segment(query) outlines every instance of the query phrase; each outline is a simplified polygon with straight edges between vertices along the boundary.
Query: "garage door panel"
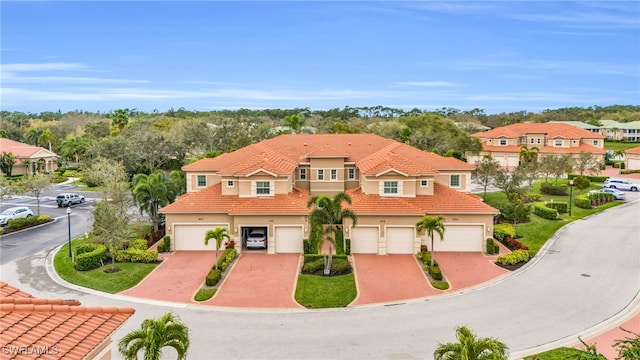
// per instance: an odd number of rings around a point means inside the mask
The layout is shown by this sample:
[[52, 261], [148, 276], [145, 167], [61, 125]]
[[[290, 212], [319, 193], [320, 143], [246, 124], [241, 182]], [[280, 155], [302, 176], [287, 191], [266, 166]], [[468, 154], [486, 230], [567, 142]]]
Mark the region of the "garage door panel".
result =
[[379, 231], [377, 227], [353, 227], [351, 230], [351, 253], [356, 254], [377, 254], [379, 246], [378, 244], [379, 238]]
[[210, 239], [208, 245], [204, 245], [204, 239], [207, 231], [212, 230], [218, 227], [223, 227], [218, 225], [174, 225], [174, 233], [175, 249], [179, 251], [216, 251], [216, 243], [215, 239]]
[[[455, 252], [483, 252], [483, 225], [445, 225], [444, 241], [440, 241], [439, 235], [435, 234], [434, 247], [436, 251]], [[428, 241], [430, 247], [430, 238]]]
[[303, 253], [303, 231], [302, 227], [292, 227], [277, 226], [275, 229], [275, 241], [276, 253]]
[[628, 160], [628, 169], [636, 170], [640, 169], [640, 159], [635, 159], [631, 158], [629, 159]]
[[415, 229], [412, 227], [390, 227], [386, 229], [387, 253], [390, 254], [414, 254], [415, 233]]

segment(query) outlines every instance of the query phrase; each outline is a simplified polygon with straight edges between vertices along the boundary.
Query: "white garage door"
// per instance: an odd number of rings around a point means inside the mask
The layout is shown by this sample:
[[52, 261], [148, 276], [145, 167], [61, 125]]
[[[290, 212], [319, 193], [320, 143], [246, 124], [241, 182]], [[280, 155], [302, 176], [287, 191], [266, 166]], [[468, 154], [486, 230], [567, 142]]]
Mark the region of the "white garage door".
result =
[[303, 253], [303, 231], [302, 227], [295, 227], [275, 226], [275, 243], [276, 253]]
[[[483, 225], [445, 225], [444, 241], [440, 241], [439, 236], [435, 232], [434, 247], [436, 251], [455, 252], [483, 252]], [[430, 237], [428, 241], [430, 247]]]
[[640, 159], [630, 158], [628, 160], [628, 164], [627, 168], [631, 170], [639, 170], [640, 168]]
[[204, 246], [204, 240], [206, 232], [223, 226], [217, 225], [174, 225], [174, 233], [175, 249], [181, 251], [198, 251], [209, 250], [214, 251], [216, 248], [216, 243], [215, 239], [210, 239], [208, 245]]
[[508, 156], [507, 159], [507, 166], [510, 167], [517, 167], [519, 164], [519, 158], [517, 157]]
[[415, 236], [415, 231], [413, 227], [387, 227], [386, 230], [387, 252], [389, 254], [413, 254], [415, 249], [414, 250]]
[[356, 226], [351, 229], [351, 253], [372, 254], [378, 254], [379, 246], [378, 247], [379, 237], [379, 231], [377, 227], [362, 227]]

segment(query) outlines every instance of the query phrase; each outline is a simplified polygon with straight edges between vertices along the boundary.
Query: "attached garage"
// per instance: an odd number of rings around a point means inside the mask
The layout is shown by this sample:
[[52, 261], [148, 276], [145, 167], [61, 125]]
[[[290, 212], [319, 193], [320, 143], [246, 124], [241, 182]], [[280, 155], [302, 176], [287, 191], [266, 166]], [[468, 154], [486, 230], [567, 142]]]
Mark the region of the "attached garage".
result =
[[379, 231], [378, 227], [366, 227], [356, 226], [351, 229], [351, 253], [358, 254], [356, 253], [365, 254], [378, 254], [379, 250]]
[[212, 251], [216, 250], [216, 243], [215, 239], [210, 239], [208, 245], [204, 246], [204, 239], [207, 231], [212, 230], [218, 227], [228, 227], [225, 225], [216, 224], [206, 225], [188, 225], [174, 225], [174, 236], [175, 250], [180, 251]]
[[507, 159], [507, 166], [511, 168], [516, 167], [519, 165], [519, 161], [520, 161], [518, 156], [507, 156], [506, 161]]
[[[483, 225], [445, 225], [444, 241], [441, 242], [436, 232], [434, 240], [434, 247], [436, 251], [453, 252], [482, 252], [484, 240], [483, 235]], [[428, 246], [430, 246], [430, 239], [428, 239]]]
[[416, 235], [415, 234], [415, 229], [412, 227], [387, 227], [386, 230], [387, 254], [412, 254], [416, 252], [414, 247]]
[[629, 154], [627, 160], [627, 169], [634, 170], [639, 170], [640, 168], [640, 158], [631, 158]]
[[302, 226], [275, 226], [275, 245], [276, 253], [303, 253], [303, 230]]

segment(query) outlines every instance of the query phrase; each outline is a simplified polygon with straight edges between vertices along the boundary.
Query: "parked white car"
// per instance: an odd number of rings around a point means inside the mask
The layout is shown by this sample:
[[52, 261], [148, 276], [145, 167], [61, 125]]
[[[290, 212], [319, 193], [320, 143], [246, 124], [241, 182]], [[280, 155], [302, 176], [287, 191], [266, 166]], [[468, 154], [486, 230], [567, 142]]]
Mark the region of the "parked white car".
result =
[[27, 207], [12, 207], [14, 208], [9, 208], [5, 210], [0, 213], [0, 226], [6, 226], [9, 220], [20, 218], [24, 218], [28, 217], [33, 216], [32, 210]]
[[589, 194], [600, 193], [605, 193], [612, 194], [614, 199], [617, 200], [625, 200], [626, 196], [625, 193], [614, 188], [601, 188], [603, 189], [593, 190], [589, 191]]
[[605, 180], [604, 187], [614, 189], [637, 191], [640, 189], [640, 185], [637, 184], [629, 181], [625, 179], [621, 179], [609, 178]]

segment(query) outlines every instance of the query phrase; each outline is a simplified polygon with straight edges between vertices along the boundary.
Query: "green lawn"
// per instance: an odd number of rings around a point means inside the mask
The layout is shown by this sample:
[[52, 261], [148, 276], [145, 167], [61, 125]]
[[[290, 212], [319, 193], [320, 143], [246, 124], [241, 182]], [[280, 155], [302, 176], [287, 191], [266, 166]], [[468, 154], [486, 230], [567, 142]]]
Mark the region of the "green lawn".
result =
[[636, 147], [640, 146], [640, 143], [636, 142], [619, 142], [605, 141], [604, 147], [607, 150], [615, 151], [619, 149], [625, 150]]
[[[54, 258], [54, 266], [60, 277], [69, 282], [77, 285], [109, 293], [116, 293], [130, 288], [134, 286], [139, 282], [155, 268], [158, 264], [128, 263], [115, 263], [115, 266], [121, 269], [121, 271], [110, 273], [105, 273], [104, 270], [113, 267], [111, 263], [105, 264], [105, 266], [97, 269], [86, 271], [78, 271], [74, 268], [71, 260], [68, 255], [68, 244], [64, 244]], [[72, 249], [78, 244], [84, 242], [83, 238], [72, 239]]]
[[572, 348], [561, 348], [555, 349], [541, 353], [531, 356], [525, 358], [525, 360], [563, 360], [575, 358], [576, 359], [581, 358], [577, 356], [581, 355], [585, 356], [588, 355], [584, 351]]
[[296, 301], [307, 308], [328, 308], [345, 307], [355, 299], [357, 293], [354, 274], [327, 277], [304, 274], [299, 275], [296, 288], [295, 297]]

